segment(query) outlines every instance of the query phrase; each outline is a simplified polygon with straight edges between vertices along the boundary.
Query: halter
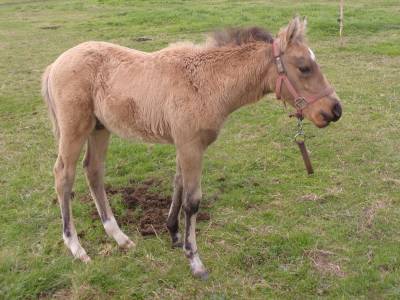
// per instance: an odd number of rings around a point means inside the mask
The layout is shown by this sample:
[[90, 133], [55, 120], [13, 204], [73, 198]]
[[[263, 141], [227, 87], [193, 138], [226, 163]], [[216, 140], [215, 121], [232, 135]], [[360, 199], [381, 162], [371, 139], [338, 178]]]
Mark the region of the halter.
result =
[[278, 76], [275, 87], [275, 91], [277, 99], [281, 99], [281, 93], [282, 85], [285, 84], [289, 92], [292, 96], [294, 100], [294, 105], [297, 111], [294, 115], [291, 115], [303, 120], [303, 111], [308, 105], [313, 103], [334, 92], [333, 88], [329, 86], [317, 94], [308, 96], [309, 97], [302, 96], [298, 93], [288, 77], [281, 58], [281, 53], [277, 38], [272, 42], [273, 54], [277, 68], [278, 72]]

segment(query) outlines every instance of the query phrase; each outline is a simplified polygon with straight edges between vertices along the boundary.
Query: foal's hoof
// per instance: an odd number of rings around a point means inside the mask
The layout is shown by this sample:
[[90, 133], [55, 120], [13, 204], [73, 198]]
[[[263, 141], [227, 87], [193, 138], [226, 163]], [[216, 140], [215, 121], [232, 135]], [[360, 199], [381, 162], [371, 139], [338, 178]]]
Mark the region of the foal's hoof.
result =
[[135, 243], [128, 239], [126, 242], [118, 246], [121, 248], [126, 250], [130, 249], [134, 249], [136, 247]]
[[204, 270], [204, 271], [193, 272], [193, 276], [200, 279], [205, 281], [206, 280], [207, 280], [209, 276], [208, 272]]
[[183, 248], [183, 242], [179, 241], [175, 241], [177, 242], [172, 242], [172, 248]]
[[71, 251], [72, 254], [74, 258], [86, 264], [89, 263], [90, 263], [91, 259], [87, 254], [85, 250], [81, 247], [79, 248], [73, 248]]
[[84, 254], [80, 256], [79, 259], [86, 264], [87, 264], [91, 262], [91, 258], [86, 254]]

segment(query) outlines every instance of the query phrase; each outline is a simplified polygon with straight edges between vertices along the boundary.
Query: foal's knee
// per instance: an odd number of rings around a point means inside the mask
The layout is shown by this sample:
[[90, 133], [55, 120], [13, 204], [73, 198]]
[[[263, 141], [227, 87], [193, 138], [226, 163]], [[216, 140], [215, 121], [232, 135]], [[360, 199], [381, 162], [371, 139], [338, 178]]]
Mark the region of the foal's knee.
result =
[[182, 180], [182, 175], [177, 173], [174, 178], [174, 183], [173, 181], [174, 188], [182, 188], [183, 185]]
[[172, 218], [168, 217], [167, 220], [166, 224], [167, 228], [169, 231], [170, 232], [174, 233], [174, 234], [178, 231], [179, 227], [178, 221]]
[[192, 216], [192, 215], [197, 213], [198, 212], [201, 199], [202, 196], [200, 188], [190, 192], [185, 193], [183, 205], [183, 208], [185, 212], [188, 216]]
[[53, 172], [54, 176], [58, 177], [62, 172], [64, 169], [64, 164], [62, 159], [60, 155], [57, 159], [53, 168]]
[[188, 202], [183, 205], [183, 208], [185, 212], [188, 216], [192, 216], [192, 215], [197, 213], [199, 209], [200, 199], [195, 199], [191, 198], [193, 199], [189, 199], [185, 202]]

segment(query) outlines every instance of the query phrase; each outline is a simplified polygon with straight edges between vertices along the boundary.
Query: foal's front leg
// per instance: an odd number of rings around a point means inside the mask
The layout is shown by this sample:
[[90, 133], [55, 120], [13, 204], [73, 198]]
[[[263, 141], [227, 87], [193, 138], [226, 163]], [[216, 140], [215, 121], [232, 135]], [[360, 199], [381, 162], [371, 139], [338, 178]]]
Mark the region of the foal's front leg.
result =
[[184, 248], [185, 254], [190, 263], [192, 274], [196, 277], [207, 280], [208, 274], [200, 258], [197, 248], [195, 226], [196, 228], [196, 219], [202, 194], [201, 189], [201, 183], [202, 159], [204, 150], [201, 146], [191, 145], [187, 145], [181, 149], [178, 149], [178, 156], [181, 169], [183, 184], [183, 193], [182, 197], [183, 203], [183, 208], [185, 215], [185, 225]]
[[177, 155], [176, 164], [176, 172], [174, 180], [174, 189], [173, 193], [171, 206], [169, 212], [167, 222], [167, 227], [169, 231], [171, 237], [172, 243], [172, 247], [179, 247], [181, 248], [183, 244], [182, 244], [179, 232], [179, 216], [181, 208], [182, 202], [183, 185], [182, 181], [181, 168], [180, 170], [179, 159]]

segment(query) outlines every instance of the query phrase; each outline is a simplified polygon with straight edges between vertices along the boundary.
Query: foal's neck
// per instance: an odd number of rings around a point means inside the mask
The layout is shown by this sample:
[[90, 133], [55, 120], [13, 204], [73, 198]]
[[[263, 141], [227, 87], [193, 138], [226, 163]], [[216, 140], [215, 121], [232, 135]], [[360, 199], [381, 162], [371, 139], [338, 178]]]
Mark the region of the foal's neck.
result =
[[258, 42], [232, 48], [220, 48], [218, 52], [220, 59], [213, 64], [211, 68], [212, 76], [217, 84], [216, 102], [221, 113], [227, 115], [241, 107], [258, 101], [266, 94], [273, 91], [273, 72], [272, 48], [270, 44]]

